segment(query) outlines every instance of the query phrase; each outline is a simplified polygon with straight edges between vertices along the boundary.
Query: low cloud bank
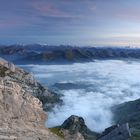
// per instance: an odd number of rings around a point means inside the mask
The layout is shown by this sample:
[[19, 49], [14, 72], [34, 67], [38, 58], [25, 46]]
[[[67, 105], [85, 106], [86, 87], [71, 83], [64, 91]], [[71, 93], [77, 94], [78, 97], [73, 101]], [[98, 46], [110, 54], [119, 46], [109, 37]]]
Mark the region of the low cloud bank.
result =
[[139, 77], [140, 69], [140, 64], [138, 61], [134, 61], [110, 60], [105, 61], [99, 61], [88, 63], [76, 63], [72, 65], [42, 65], [44, 66], [36, 65], [32, 65], [20, 66], [28, 69], [34, 73], [36, 78], [41, 82], [50, 86], [56, 83], [61, 83], [88, 84], [91, 86], [85, 89], [81, 89], [59, 90], [64, 95], [62, 98], [64, 102], [64, 105], [60, 107], [60, 106], [55, 107], [53, 111], [49, 113], [49, 118], [47, 122], [48, 127], [54, 126], [62, 124], [64, 120], [68, 118], [72, 114], [82, 116], [85, 120], [89, 128], [95, 131], [99, 132], [108, 126], [112, 125], [112, 114], [110, 109], [113, 105], [121, 103], [127, 101], [134, 100], [140, 97], [140, 75]]

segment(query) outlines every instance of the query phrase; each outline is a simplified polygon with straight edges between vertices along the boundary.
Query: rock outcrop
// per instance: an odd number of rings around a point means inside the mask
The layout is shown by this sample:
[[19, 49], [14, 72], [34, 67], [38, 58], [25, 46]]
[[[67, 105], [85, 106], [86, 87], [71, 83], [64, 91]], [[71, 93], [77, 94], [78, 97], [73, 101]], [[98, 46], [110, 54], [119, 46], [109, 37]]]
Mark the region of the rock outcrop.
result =
[[97, 133], [93, 132], [87, 127], [83, 118], [78, 116], [73, 115], [71, 116], [67, 119], [66, 119], [62, 125], [54, 128], [52, 128], [50, 129], [54, 132], [58, 132], [56, 133], [59, 134], [63, 136], [66, 140], [96, 140], [96, 139], [98, 135]]
[[[0, 66], [0, 70], [3, 74], [0, 77], [0, 140], [57, 140], [61, 139], [59, 138], [50, 132], [44, 125], [46, 118], [47, 114], [43, 111], [42, 107], [42, 103], [38, 99], [33, 96], [35, 92], [36, 94], [40, 89], [36, 87], [38, 83], [33, 79], [31, 79], [30, 75], [25, 73], [23, 70], [17, 68], [6, 63], [1, 58]], [[33, 89], [29, 86], [35, 86]], [[24, 77], [24, 73], [25, 75], [25, 80]], [[35, 91], [31, 91], [33, 90], [37, 90]]]
[[47, 140], [45, 139], [52, 140], [58, 140], [58, 138], [52, 134], [44, 127], [44, 123], [46, 119], [46, 115], [43, 111], [41, 102], [38, 99], [27, 93], [16, 83], [12, 83], [10, 84], [17, 88], [2, 87], [1, 85], [0, 90], [0, 139], [5, 140], [31, 140]]
[[[3, 81], [15, 82], [19, 84], [19, 86], [23, 88], [25, 92], [30, 94], [40, 99], [43, 104], [43, 106], [44, 110], [48, 111], [49, 110], [53, 107], [54, 107], [56, 103], [60, 103], [62, 102], [57, 94], [53, 92], [51, 92], [46, 88], [45, 88], [39, 83], [35, 80], [32, 74], [27, 72], [22, 69], [18, 68], [13, 64], [1, 58], [0, 59], [0, 74], [1, 80], [0, 78], [0, 83], [6, 83]], [[46, 103], [47, 101], [47, 105]]]
[[7, 61], [0, 58], [0, 76], [2, 77], [3, 81], [5, 80], [18, 83], [25, 91], [26, 92], [31, 94], [32, 95], [36, 96], [43, 93], [45, 89], [36, 81], [32, 75], [33, 74], [31, 74], [27, 72], [22, 69], [18, 68], [13, 64], [8, 62]]
[[106, 129], [105, 130], [100, 137], [101, 138], [96, 139], [99, 140], [130, 140], [131, 136], [130, 130], [128, 124], [128, 123], [120, 125], [115, 125], [110, 127]]
[[71, 133], [69, 134], [74, 134], [79, 133], [86, 139], [91, 140], [89, 139], [94, 140], [96, 138], [97, 134], [98, 133], [93, 132], [89, 129], [88, 128], [85, 123], [84, 119], [83, 118], [78, 116], [73, 115], [71, 116], [66, 120], [64, 122], [61, 126], [62, 129], [67, 130]]

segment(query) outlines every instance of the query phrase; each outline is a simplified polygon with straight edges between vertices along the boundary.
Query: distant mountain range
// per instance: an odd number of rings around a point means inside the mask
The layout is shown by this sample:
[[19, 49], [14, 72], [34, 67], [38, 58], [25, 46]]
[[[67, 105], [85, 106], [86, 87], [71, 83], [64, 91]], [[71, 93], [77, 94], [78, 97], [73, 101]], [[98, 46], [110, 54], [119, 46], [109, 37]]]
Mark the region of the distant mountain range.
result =
[[140, 57], [140, 50], [139, 48], [119, 47], [79, 47], [60, 45], [62, 46], [53, 46], [36, 44], [32, 44], [30, 45], [13, 45], [5, 46], [1, 45], [0, 48], [0, 56], [13, 62], [17, 64], [19, 63], [21, 64], [26, 63], [36, 64], [34, 63], [40, 64], [49, 63], [53, 63], [60, 62], [58, 63], [63, 63], [83, 62], [92, 61], [95, 59], [115, 59], [128, 58], [132, 58], [139, 59]]

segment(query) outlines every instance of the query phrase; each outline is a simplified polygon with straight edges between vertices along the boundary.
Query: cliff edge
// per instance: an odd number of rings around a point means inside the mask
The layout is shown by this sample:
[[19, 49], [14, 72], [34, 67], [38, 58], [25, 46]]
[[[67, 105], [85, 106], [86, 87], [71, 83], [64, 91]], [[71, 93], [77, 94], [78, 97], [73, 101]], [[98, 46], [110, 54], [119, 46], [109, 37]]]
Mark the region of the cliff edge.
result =
[[0, 59], [0, 139], [3, 140], [57, 140], [61, 139], [59, 138], [53, 134], [46, 128], [45, 129], [44, 123], [46, 119], [47, 114], [43, 111], [42, 107], [42, 103], [36, 98], [32, 95], [41, 94], [42, 92], [39, 83], [37, 83], [29, 73], [27, 73], [21, 69], [17, 68], [12, 64], [2, 59]]

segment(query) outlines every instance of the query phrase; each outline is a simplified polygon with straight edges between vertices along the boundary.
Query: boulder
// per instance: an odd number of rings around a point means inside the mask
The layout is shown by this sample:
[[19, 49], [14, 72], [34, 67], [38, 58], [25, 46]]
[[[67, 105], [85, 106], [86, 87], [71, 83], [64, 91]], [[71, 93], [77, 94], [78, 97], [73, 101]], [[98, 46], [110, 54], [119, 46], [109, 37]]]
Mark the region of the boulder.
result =
[[106, 129], [105, 130], [100, 137], [101, 138], [96, 139], [99, 140], [130, 140], [131, 136], [131, 135], [128, 123], [120, 125], [115, 125], [110, 127]]
[[[83, 118], [78, 116], [73, 115], [71, 116], [67, 119], [64, 122], [61, 126], [57, 127], [57, 132], [58, 130], [59, 134], [63, 134], [64, 138], [68, 140], [96, 140], [96, 139], [98, 135], [97, 133], [93, 132], [87, 127]], [[56, 128], [55, 129], [56, 131]]]
[[85, 122], [83, 118], [78, 116], [73, 115], [71, 116], [66, 120], [64, 122], [61, 126], [63, 129], [67, 129], [68, 130], [72, 133], [85, 131], [86, 129], [86, 132], [88, 128], [87, 127], [85, 124]]

